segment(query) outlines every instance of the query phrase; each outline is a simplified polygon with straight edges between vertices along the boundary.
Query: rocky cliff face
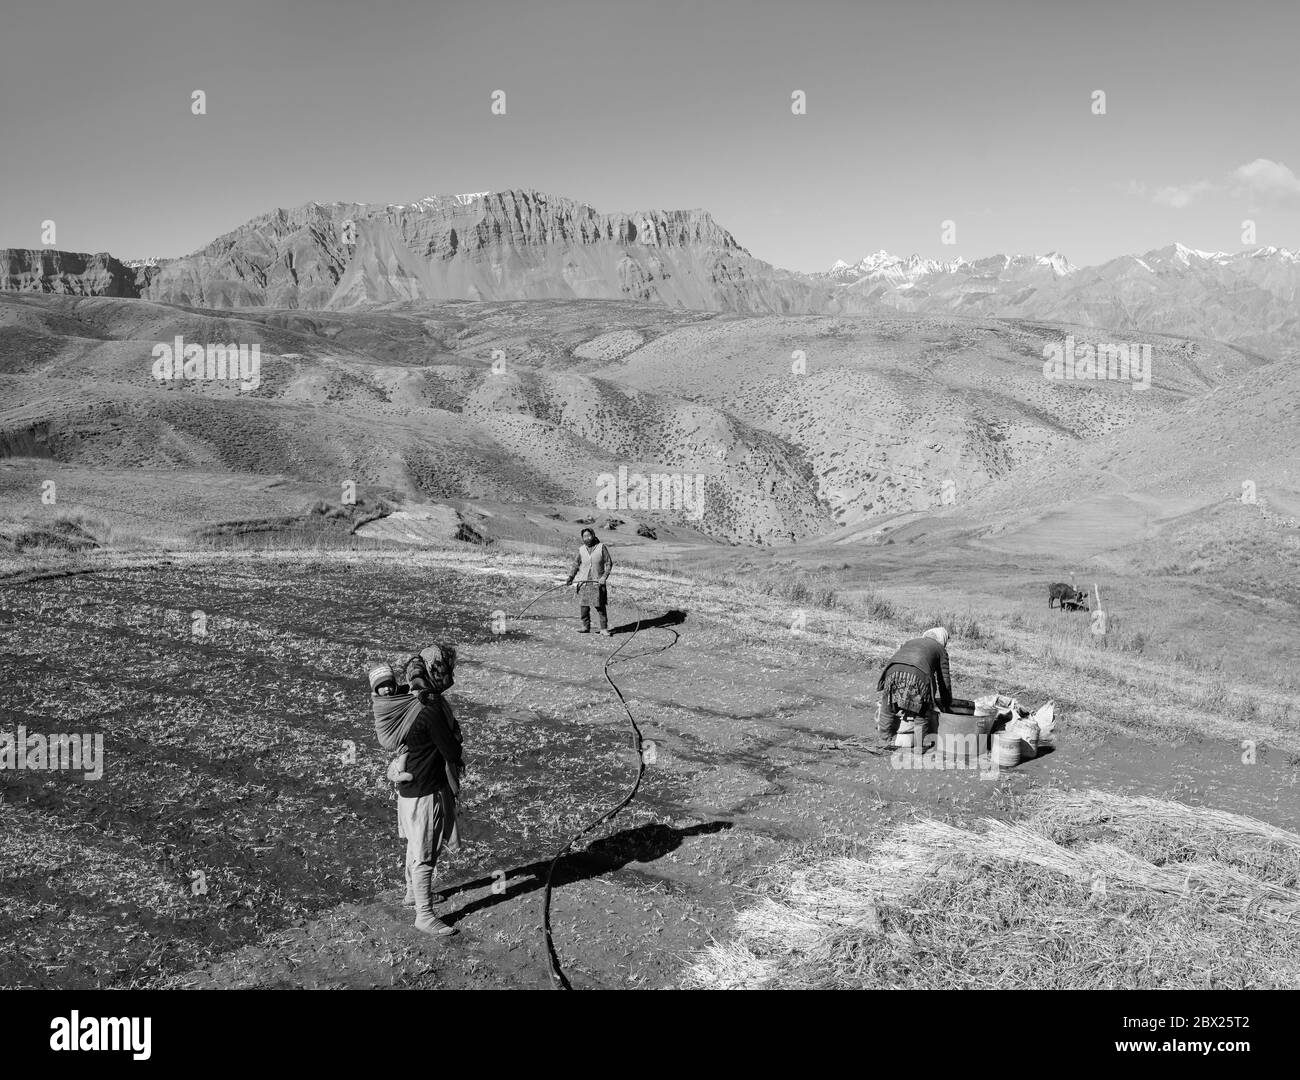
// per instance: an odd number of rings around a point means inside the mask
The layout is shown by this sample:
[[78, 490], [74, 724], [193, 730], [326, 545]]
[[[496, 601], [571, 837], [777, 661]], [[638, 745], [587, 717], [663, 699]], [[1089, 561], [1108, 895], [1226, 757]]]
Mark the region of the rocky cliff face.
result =
[[[433, 196], [412, 204], [381, 206], [355, 203], [313, 204], [264, 214], [186, 257], [123, 268], [111, 286], [101, 275], [79, 277], [71, 268], [61, 277], [49, 259], [58, 253], [10, 253], [13, 266], [6, 288], [93, 292], [112, 287], [111, 295], [134, 296], [166, 303], [213, 308], [258, 307], [336, 309], [396, 301], [497, 300], [559, 298], [626, 299], [704, 310], [755, 312], [802, 312], [818, 310], [830, 303], [830, 285], [757, 261], [703, 210], [602, 214], [583, 204], [533, 191], [509, 191], [462, 196]], [[71, 266], [90, 257], [61, 255]]]
[[397, 301], [571, 298], [628, 299], [703, 310], [732, 311], [810, 311], [828, 303], [830, 287], [757, 261], [703, 210], [602, 214], [583, 204], [530, 191], [507, 191], [466, 196], [433, 196], [408, 205], [316, 204], [264, 214], [188, 256], [130, 268], [115, 263], [120, 275], [110, 284], [102, 274], [78, 276], [73, 267], [88, 257], [63, 255], [70, 268], [60, 277], [50, 253], [12, 253], [8, 288], [92, 292], [111, 287], [111, 295], [134, 296], [166, 303], [213, 308], [258, 307], [336, 309]]
[[48, 249], [0, 249], [0, 289], [12, 291], [121, 297], [136, 297], [140, 295], [136, 271], [106, 253], [91, 254], [67, 252]]

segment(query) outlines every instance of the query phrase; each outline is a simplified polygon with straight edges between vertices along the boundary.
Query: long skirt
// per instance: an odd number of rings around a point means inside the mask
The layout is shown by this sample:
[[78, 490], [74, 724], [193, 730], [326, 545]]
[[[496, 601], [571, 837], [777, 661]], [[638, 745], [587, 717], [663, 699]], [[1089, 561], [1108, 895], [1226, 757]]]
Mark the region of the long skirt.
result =
[[893, 665], [884, 672], [884, 685], [880, 692], [880, 702], [877, 712], [877, 726], [879, 735], [883, 738], [891, 738], [898, 732], [901, 725], [929, 715], [933, 708], [933, 690], [929, 684], [923, 683], [915, 669], [904, 665]]
[[397, 798], [399, 833], [407, 842], [406, 865], [408, 880], [417, 867], [423, 865], [431, 871], [443, 846], [455, 851], [460, 842], [456, 821], [456, 798], [447, 788], [440, 788], [435, 793], [417, 798]]
[[579, 582], [576, 591], [580, 607], [594, 607], [599, 610], [607, 607], [607, 588], [604, 584], [594, 581]]

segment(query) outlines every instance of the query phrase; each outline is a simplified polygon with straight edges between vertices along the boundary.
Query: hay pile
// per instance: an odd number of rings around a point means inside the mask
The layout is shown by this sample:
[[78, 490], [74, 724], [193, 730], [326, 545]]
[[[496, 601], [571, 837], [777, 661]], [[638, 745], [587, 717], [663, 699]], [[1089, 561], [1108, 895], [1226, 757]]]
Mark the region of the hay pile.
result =
[[1015, 825], [986, 818], [977, 832], [929, 820], [901, 827], [864, 859], [843, 857], [776, 868], [765, 896], [737, 916], [733, 940], [712, 944], [689, 965], [685, 985], [698, 988], [1293, 988], [1300, 983], [1300, 836], [1248, 817], [1149, 798], [1128, 798], [1096, 791], [1043, 791], [1032, 797], [1027, 818]]

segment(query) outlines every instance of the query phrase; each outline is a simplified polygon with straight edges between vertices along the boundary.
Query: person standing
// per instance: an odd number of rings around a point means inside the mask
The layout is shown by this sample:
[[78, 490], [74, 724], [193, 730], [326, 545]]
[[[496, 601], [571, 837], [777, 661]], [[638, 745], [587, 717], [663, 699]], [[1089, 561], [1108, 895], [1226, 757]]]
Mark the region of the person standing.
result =
[[581, 535], [582, 542], [565, 584], [571, 584], [577, 579], [576, 593], [580, 607], [581, 627], [577, 633], [589, 633], [591, 628], [590, 609], [595, 607], [599, 620], [600, 632], [603, 636], [609, 636], [607, 613], [607, 595], [606, 582], [614, 564], [607, 548], [590, 528], [583, 528]]
[[946, 647], [949, 635], [944, 627], [928, 629], [921, 637], [908, 640], [900, 647], [882, 670], [877, 687], [881, 694], [877, 724], [880, 739], [893, 739], [902, 723], [920, 721], [923, 734], [936, 701], [946, 710], [951, 706], [952, 696], [949, 660]]
[[433, 913], [433, 905], [442, 898], [432, 889], [437, 859], [444, 846], [454, 851], [460, 844], [457, 826], [457, 799], [464, 770], [461, 731], [443, 693], [454, 683], [455, 647], [440, 642], [407, 661], [405, 672], [407, 684], [423, 706], [404, 739], [405, 759], [403, 772], [411, 778], [397, 783], [399, 833], [406, 841], [405, 870], [409, 896], [414, 900], [416, 929], [439, 937], [456, 931]]

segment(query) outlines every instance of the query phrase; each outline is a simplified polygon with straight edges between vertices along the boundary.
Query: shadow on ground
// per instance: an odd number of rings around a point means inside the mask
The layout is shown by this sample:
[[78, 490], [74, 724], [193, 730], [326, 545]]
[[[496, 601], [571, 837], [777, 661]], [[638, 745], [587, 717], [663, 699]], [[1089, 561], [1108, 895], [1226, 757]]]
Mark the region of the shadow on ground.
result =
[[[596, 841], [580, 852], [566, 854], [557, 866], [552, 880], [554, 888], [602, 876], [625, 867], [628, 863], [651, 863], [677, 849], [686, 838], [719, 832], [734, 827], [731, 821], [717, 820], [685, 828], [674, 828], [656, 822], [621, 831]], [[439, 890], [446, 899], [491, 886], [506, 886], [499, 892], [494, 892], [442, 917], [451, 925], [467, 916], [542, 888], [552, 860], [545, 859], [506, 871], [503, 876], [494, 875], [443, 887]]]
[[620, 634], [655, 629], [667, 628], [680, 625], [687, 619], [687, 612], [677, 609], [672, 609], [652, 619], [644, 619], [610, 628], [610, 636]]

